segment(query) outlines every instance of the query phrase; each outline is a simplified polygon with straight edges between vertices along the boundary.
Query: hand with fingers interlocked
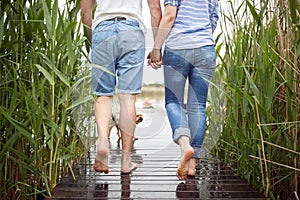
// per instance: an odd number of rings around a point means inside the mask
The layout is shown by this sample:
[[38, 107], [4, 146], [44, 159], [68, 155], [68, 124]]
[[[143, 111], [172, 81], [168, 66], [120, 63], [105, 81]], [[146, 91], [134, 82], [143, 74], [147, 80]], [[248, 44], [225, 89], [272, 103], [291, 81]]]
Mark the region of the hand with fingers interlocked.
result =
[[147, 57], [148, 61], [148, 65], [150, 65], [153, 69], [157, 69], [161, 67], [162, 63], [162, 54], [161, 49], [152, 49], [152, 50], [148, 55]]

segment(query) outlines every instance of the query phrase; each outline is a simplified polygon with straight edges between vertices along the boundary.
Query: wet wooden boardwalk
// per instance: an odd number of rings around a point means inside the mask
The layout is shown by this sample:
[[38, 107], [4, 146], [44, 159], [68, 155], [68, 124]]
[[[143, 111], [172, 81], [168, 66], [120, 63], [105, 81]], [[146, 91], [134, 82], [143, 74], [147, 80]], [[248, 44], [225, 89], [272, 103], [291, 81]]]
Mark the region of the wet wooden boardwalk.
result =
[[263, 195], [242, 179], [232, 170], [227, 167], [219, 160], [208, 155], [204, 155], [197, 163], [197, 172], [195, 178], [189, 178], [184, 181], [179, 181], [175, 174], [180, 158], [180, 149], [171, 139], [171, 133], [163, 109], [159, 109], [147, 110], [143, 111], [144, 120], [137, 128], [136, 135], [139, 139], [135, 142], [132, 157], [133, 161], [139, 163], [139, 167], [130, 175], [120, 175], [120, 169], [121, 151], [117, 144], [117, 138], [116, 134], [111, 136], [111, 144], [109, 160], [110, 168], [110, 174], [104, 174], [96, 173], [93, 169], [93, 163], [95, 156], [95, 147], [93, 146], [88, 155], [85, 156], [81, 163], [75, 171], [76, 180], [73, 179], [71, 175], [65, 176], [52, 192], [52, 199], [248, 199], [265, 199]]

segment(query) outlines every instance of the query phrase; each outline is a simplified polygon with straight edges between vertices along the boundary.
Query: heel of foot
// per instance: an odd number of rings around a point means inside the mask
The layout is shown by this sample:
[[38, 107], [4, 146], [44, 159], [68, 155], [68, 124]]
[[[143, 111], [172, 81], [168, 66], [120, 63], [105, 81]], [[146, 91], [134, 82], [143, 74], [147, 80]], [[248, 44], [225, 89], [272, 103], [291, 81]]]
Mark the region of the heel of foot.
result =
[[108, 174], [109, 172], [109, 167], [98, 160], [96, 158], [93, 166], [93, 167], [96, 172], [98, 172]]
[[122, 167], [121, 172], [121, 174], [130, 174], [137, 169], [138, 165], [137, 163], [132, 163], [127, 167]]
[[188, 161], [193, 157], [194, 153], [194, 149], [191, 147], [189, 147], [183, 154], [182, 158], [186, 161]]

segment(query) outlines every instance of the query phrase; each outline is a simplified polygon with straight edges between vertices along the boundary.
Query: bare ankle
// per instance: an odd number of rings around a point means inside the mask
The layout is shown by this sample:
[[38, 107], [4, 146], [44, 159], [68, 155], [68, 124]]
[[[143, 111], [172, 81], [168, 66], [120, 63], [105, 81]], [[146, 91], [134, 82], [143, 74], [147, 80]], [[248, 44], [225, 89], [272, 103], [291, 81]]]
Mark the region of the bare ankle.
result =
[[186, 136], [182, 136], [178, 139], [178, 143], [180, 146], [182, 155], [187, 149], [189, 149], [191, 147], [190, 144], [190, 138]]

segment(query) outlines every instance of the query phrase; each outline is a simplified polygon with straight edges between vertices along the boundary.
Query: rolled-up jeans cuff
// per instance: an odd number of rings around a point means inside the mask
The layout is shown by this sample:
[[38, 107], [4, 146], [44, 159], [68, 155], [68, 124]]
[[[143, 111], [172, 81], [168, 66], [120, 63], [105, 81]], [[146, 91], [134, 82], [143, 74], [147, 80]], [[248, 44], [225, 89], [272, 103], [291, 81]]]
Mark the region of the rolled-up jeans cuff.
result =
[[193, 159], [194, 158], [200, 158], [201, 157], [200, 152], [201, 154], [201, 147], [193, 147], [194, 151]]
[[182, 136], [186, 136], [190, 139], [191, 139], [191, 135], [190, 130], [189, 128], [183, 128], [182, 127], [175, 129], [175, 130], [173, 134], [173, 140], [177, 145], [178, 143], [178, 139]]

